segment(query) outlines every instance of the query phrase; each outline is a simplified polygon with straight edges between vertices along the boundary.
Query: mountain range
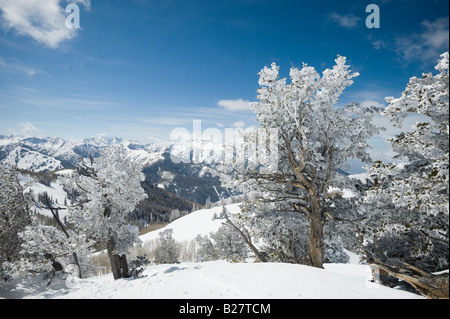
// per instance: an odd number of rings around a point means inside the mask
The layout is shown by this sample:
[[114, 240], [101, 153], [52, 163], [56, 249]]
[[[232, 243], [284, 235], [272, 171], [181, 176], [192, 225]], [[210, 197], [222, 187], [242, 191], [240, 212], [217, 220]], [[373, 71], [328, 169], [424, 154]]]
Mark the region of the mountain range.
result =
[[174, 143], [153, 143], [145, 144], [129, 141], [116, 137], [99, 137], [76, 140], [67, 140], [57, 137], [42, 138], [38, 137], [24, 137], [0, 135], [0, 161], [15, 166], [19, 169], [38, 173], [49, 172], [62, 169], [73, 168], [83, 160], [90, 157], [99, 157], [101, 148], [112, 146], [123, 145], [132, 160], [139, 160], [144, 166], [143, 171], [146, 176], [146, 182], [153, 187], [165, 190], [175, 195], [198, 204], [203, 205], [209, 201], [214, 202], [219, 200], [219, 195], [226, 197], [227, 193], [221, 186], [219, 171], [214, 163], [186, 163], [182, 162], [176, 163], [171, 160], [171, 154], [183, 159], [187, 156], [185, 148], [180, 148]]

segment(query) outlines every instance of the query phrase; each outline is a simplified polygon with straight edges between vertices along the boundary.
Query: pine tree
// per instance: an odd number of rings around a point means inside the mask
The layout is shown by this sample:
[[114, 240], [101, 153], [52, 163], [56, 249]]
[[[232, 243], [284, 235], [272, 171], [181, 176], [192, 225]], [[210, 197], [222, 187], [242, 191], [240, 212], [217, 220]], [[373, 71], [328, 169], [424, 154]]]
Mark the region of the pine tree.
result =
[[364, 208], [368, 217], [360, 232], [364, 241], [366, 253], [371, 262], [415, 286], [421, 292], [432, 297], [448, 295], [448, 272], [445, 280], [439, 284], [433, 281], [438, 280], [429, 273], [448, 268], [449, 247], [449, 75], [449, 53], [442, 54], [436, 69], [439, 73], [435, 75], [431, 73], [423, 74], [422, 78], [412, 77], [400, 98], [389, 97], [385, 99], [389, 104], [383, 113], [396, 126], [400, 127], [404, 119], [411, 113], [426, 115], [430, 120], [415, 125], [412, 132], [400, 134], [389, 141], [400, 158], [406, 158], [407, 163], [393, 163], [375, 162], [370, 171], [373, 184], [366, 194]]
[[19, 174], [15, 169], [4, 164], [0, 163], [0, 275], [4, 278], [8, 278], [8, 269], [12, 270], [11, 265], [7, 266], [6, 263], [14, 263], [20, 259], [21, 246], [23, 241], [18, 234], [31, 222], [30, 215], [30, 211], [32, 204], [31, 199], [28, 194], [24, 194], [24, 190], [19, 181]]
[[88, 277], [94, 275], [95, 267], [89, 257], [92, 252], [93, 242], [88, 240], [85, 235], [77, 235], [73, 230], [63, 231], [58, 227], [43, 225], [39, 223], [37, 218], [33, 218], [32, 224], [26, 227], [24, 231], [19, 234], [23, 241], [21, 253], [22, 259], [20, 265], [21, 273], [36, 273], [62, 271], [69, 265], [76, 265], [77, 271], [75, 275], [78, 277]]
[[[32, 217], [32, 224], [27, 227], [25, 231], [19, 234], [24, 241], [21, 253], [28, 261], [22, 271], [29, 271], [40, 272], [44, 271], [47, 265], [51, 264], [54, 271], [61, 271], [64, 266], [70, 265], [77, 278], [84, 278], [93, 274], [95, 270], [95, 266], [89, 261], [89, 255], [93, 252], [92, 248], [95, 244], [87, 239], [85, 235], [76, 233], [73, 229], [69, 229], [66, 222], [60, 220], [59, 211], [62, 208], [56, 207], [46, 192], [38, 195], [36, 204], [50, 211], [54, 218], [50, 218], [51, 224], [42, 224], [42, 216], [37, 214]], [[31, 265], [33, 269], [25, 269]]]
[[172, 237], [173, 231], [172, 229], [167, 229], [159, 233], [160, 238], [159, 239], [159, 244], [154, 253], [154, 262], [158, 264], [167, 264], [178, 263], [179, 253], [177, 244], [174, 238]]
[[210, 234], [211, 239], [213, 240], [215, 249], [220, 259], [225, 259], [232, 262], [240, 262], [245, 261], [245, 259], [248, 255], [248, 248], [245, 242], [239, 234], [231, 227], [225, 224], [224, 223], [217, 231]]
[[[270, 68], [265, 67], [260, 73], [258, 96], [259, 101], [251, 105], [261, 126], [258, 132], [245, 134], [241, 143], [235, 145], [236, 159], [224, 162], [225, 169], [235, 176], [225, 184], [230, 187], [250, 196], [252, 199], [246, 203], [244, 211], [251, 217], [266, 212], [276, 212], [280, 214], [294, 212], [307, 220], [309, 231], [309, 252], [310, 264], [316, 267], [322, 267], [324, 260], [324, 226], [327, 219], [340, 217], [347, 211], [334, 209], [339, 196], [333, 198], [329, 192], [331, 187], [352, 189], [354, 183], [339, 171], [345, 169], [347, 161], [352, 158], [366, 162], [370, 162], [367, 139], [379, 131], [371, 122], [373, 115], [380, 111], [373, 107], [363, 108], [357, 102], [342, 106], [338, 105], [339, 98], [347, 87], [351, 85], [357, 73], [351, 73], [345, 57], [339, 56], [333, 69], [326, 69], [321, 76], [314, 68], [304, 64], [302, 69], [292, 68], [290, 72], [291, 84], [286, 83], [286, 79], [279, 79], [279, 68], [274, 62]], [[249, 150], [257, 148], [257, 156], [262, 161], [255, 161]], [[247, 159], [242, 160], [243, 154], [251, 154]], [[273, 160], [266, 161], [272, 156], [278, 156]], [[273, 164], [264, 166], [260, 162]], [[271, 138], [260, 138], [265, 135]]]
[[208, 235], [200, 236], [202, 235], [198, 235], [195, 239], [198, 247], [196, 251], [195, 257], [195, 261], [197, 262], [201, 262], [218, 260], [219, 258], [218, 252], [217, 252], [216, 248], [211, 240]]
[[128, 225], [126, 221], [126, 216], [133, 211], [137, 204], [147, 196], [139, 183], [144, 180], [141, 164], [129, 160], [124, 146], [103, 148], [100, 152], [101, 156], [91, 160], [89, 164], [82, 163], [72, 177], [65, 180], [66, 187], [74, 189], [80, 194], [77, 200], [77, 204], [69, 208], [68, 221], [72, 223], [79, 233], [85, 234], [90, 239], [107, 248], [114, 279], [128, 276], [128, 267], [126, 259], [126, 254], [129, 248], [140, 242], [137, 227]]

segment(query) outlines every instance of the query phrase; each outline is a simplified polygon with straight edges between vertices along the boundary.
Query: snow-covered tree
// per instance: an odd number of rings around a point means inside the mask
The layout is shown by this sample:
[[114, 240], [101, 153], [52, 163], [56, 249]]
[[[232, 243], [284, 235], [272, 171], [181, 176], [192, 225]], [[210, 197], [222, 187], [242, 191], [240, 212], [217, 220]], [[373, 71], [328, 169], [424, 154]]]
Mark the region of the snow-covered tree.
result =
[[393, 195], [393, 200], [397, 206], [420, 209], [430, 215], [435, 215], [444, 212], [448, 214], [449, 178], [448, 174], [449, 166], [449, 56], [447, 51], [441, 57], [435, 69], [439, 71], [434, 77], [432, 73], [423, 74], [422, 78], [412, 77], [405, 90], [400, 98], [389, 97], [385, 99], [389, 104], [383, 114], [390, 119], [394, 126], [400, 127], [404, 119], [411, 113], [419, 114], [428, 117], [429, 121], [416, 124], [413, 131], [409, 133], [403, 133], [390, 141], [395, 151], [402, 157], [406, 157], [410, 162], [405, 166], [393, 165], [385, 170], [398, 177], [392, 183], [388, 192]]
[[[91, 252], [89, 248], [92, 244], [85, 240], [84, 236], [79, 236], [67, 228], [59, 219], [58, 214], [47, 194], [34, 198], [29, 194], [24, 194], [23, 186], [19, 182], [19, 175], [16, 170], [1, 164], [0, 168], [2, 181], [1, 188], [2, 220], [0, 229], [2, 233], [1, 247], [6, 256], [3, 268], [11, 277], [33, 273], [53, 271], [62, 271], [67, 264], [74, 264], [83, 267], [85, 275], [93, 274], [94, 268], [87, 256]], [[29, 211], [33, 204], [33, 200], [37, 204], [38, 199], [46, 199], [38, 203], [40, 207], [46, 207], [56, 214], [55, 219], [61, 228], [43, 225], [38, 221], [42, 219], [38, 214], [30, 215]]]
[[[233, 225], [238, 229], [242, 231], [241, 236], [245, 240], [250, 241], [249, 246], [253, 246], [253, 250], [255, 254], [261, 261], [270, 262], [282, 262], [289, 263], [310, 264], [308, 222], [304, 217], [295, 212], [284, 212], [281, 214], [276, 211], [269, 211], [256, 214], [251, 214], [246, 205], [242, 205], [243, 211], [228, 216], [227, 225]], [[329, 263], [345, 263], [349, 257], [344, 251], [341, 236], [353, 228], [348, 225], [341, 227], [337, 227], [340, 223], [332, 221], [328, 221], [324, 228], [324, 262]], [[258, 243], [258, 249], [251, 242]], [[346, 231], [342, 231], [343, 227]]]
[[126, 256], [129, 248], [140, 242], [137, 227], [128, 225], [125, 218], [136, 206], [142, 200], [147, 196], [139, 183], [144, 180], [141, 165], [129, 159], [124, 146], [118, 147], [109, 147], [101, 150], [101, 156], [79, 166], [77, 171], [72, 177], [65, 180], [66, 187], [73, 187], [79, 192], [78, 203], [69, 209], [68, 219], [80, 233], [84, 234], [99, 244], [106, 246], [111, 263], [111, 266], [115, 280], [128, 275]]
[[243, 262], [248, 255], [248, 248], [246, 244], [239, 234], [231, 227], [224, 223], [217, 231], [210, 234], [210, 238], [213, 240], [215, 248], [217, 252], [220, 259], [225, 259], [234, 262]]
[[195, 255], [195, 261], [198, 262], [212, 261], [217, 260], [219, 259], [219, 255], [214, 244], [211, 239], [207, 234], [203, 236], [199, 234], [195, 239], [196, 241], [197, 247]]
[[22, 186], [19, 181], [19, 177], [18, 173], [15, 169], [4, 164], [0, 163], [0, 275], [4, 278], [8, 276], [4, 270], [3, 263], [10, 262], [14, 262], [20, 258], [21, 245], [23, 241], [18, 234], [31, 222], [30, 217], [30, 209], [32, 205], [31, 199], [25, 194]]
[[[277, 160], [263, 161], [278, 164], [264, 167], [257, 165], [251, 156], [246, 160], [225, 161], [224, 166], [228, 172], [234, 173], [234, 177], [225, 184], [251, 196], [252, 200], [245, 206], [249, 215], [265, 212], [295, 212], [306, 218], [309, 226], [309, 251], [310, 263], [316, 267], [322, 267], [324, 259], [324, 226], [327, 219], [339, 217], [344, 211], [335, 209], [342, 197], [330, 195], [330, 187], [351, 188], [353, 183], [340, 170], [345, 169], [347, 161], [352, 158], [366, 162], [370, 162], [367, 139], [379, 131], [371, 122], [372, 118], [378, 111], [375, 107], [362, 107], [356, 102], [344, 106], [338, 104], [340, 96], [353, 82], [353, 78], [359, 73], [351, 73], [344, 57], [338, 56], [332, 69], [326, 69], [321, 76], [314, 68], [304, 64], [301, 69], [292, 68], [290, 72], [291, 83], [287, 83], [285, 78], [279, 80], [279, 68], [274, 62], [270, 68], [265, 67], [260, 73], [258, 96], [259, 102], [250, 104], [261, 126], [261, 131], [271, 138], [265, 143], [257, 143], [262, 140], [260, 134], [246, 134], [241, 143], [236, 145], [235, 153], [239, 156], [251, 149], [258, 149], [257, 155], [262, 158], [276, 154]], [[273, 136], [276, 131], [278, 136]]]
[[212, 232], [208, 235], [203, 236], [199, 235], [195, 238], [198, 246], [195, 257], [195, 260], [201, 262], [222, 259], [232, 262], [240, 262], [245, 261], [245, 259], [248, 255], [248, 246], [235, 229], [224, 223], [216, 232]]
[[81, 273], [83, 277], [88, 277], [94, 275], [95, 267], [90, 260], [89, 257], [92, 252], [93, 242], [87, 240], [85, 235], [78, 235], [73, 230], [63, 231], [56, 227], [43, 225], [38, 223], [36, 218], [33, 218], [32, 224], [26, 227], [24, 231], [19, 234], [23, 241], [21, 253], [22, 259], [20, 263], [20, 271], [24, 273], [36, 273], [56, 271], [62, 271], [69, 265], [76, 265], [77, 271], [76, 276], [79, 277]]
[[[239, 217], [247, 219], [246, 224], [254, 241], [261, 243], [260, 248], [261, 252], [267, 259], [267, 261], [274, 262], [296, 263], [303, 264], [310, 264], [309, 244], [308, 233], [308, 223], [306, 219], [294, 212], [285, 212], [282, 214], [270, 211], [257, 214], [253, 218], [243, 217], [247, 214], [243, 214]], [[251, 218], [251, 223], [248, 222]]]
[[173, 231], [172, 229], [166, 229], [159, 234], [160, 238], [159, 239], [158, 247], [154, 250], [154, 260], [156, 264], [161, 264], [168, 263], [166, 264], [174, 263], [178, 263], [179, 253], [178, 246], [174, 238], [172, 237]]
[[[400, 127], [404, 119], [411, 113], [426, 116], [427, 120], [416, 124], [411, 132], [401, 134], [390, 140], [390, 144], [397, 153], [399, 158], [406, 158], [407, 163], [386, 163], [378, 161], [369, 169], [373, 184], [365, 198], [366, 204], [365, 208], [369, 217], [361, 230], [364, 240], [366, 252], [371, 261], [389, 270], [394, 273], [413, 271], [411, 278], [405, 279], [431, 295], [441, 293], [424, 285], [431, 282], [424, 278], [424, 273], [436, 271], [448, 268], [449, 248], [449, 76], [449, 52], [442, 54], [436, 68], [439, 74], [425, 73], [422, 78], [412, 77], [400, 98], [389, 97], [385, 99], [389, 104], [383, 113], [396, 126]], [[448, 299], [448, 273], [446, 295]]]

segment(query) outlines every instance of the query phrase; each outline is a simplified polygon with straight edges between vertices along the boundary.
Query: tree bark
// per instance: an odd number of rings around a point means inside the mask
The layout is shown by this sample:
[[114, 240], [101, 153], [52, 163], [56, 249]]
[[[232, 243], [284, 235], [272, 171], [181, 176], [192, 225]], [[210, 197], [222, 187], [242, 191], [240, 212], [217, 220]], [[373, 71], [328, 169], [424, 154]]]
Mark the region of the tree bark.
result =
[[381, 270], [384, 271], [397, 278], [406, 281], [416, 289], [416, 291], [429, 299], [449, 299], [449, 274], [445, 273], [438, 275], [434, 275], [423, 271], [413, 266], [406, 264], [402, 268], [394, 267], [396, 268], [377, 262], [371, 265], [377, 267]]
[[110, 237], [107, 243], [107, 250], [110, 261], [112, 273], [115, 280], [122, 278], [120, 256], [118, 255], [113, 253], [115, 248], [115, 242], [113, 237]]
[[76, 265], [78, 269], [78, 274], [77, 272], [78, 278], [81, 278], [81, 270], [78, 258], [76, 253], [74, 251], [73, 254], [72, 253], [74, 259], [75, 265]]
[[127, 254], [124, 254], [120, 256], [120, 260], [121, 274], [122, 278], [128, 278], [130, 277], [127, 260], [126, 255]]
[[323, 268], [324, 244], [324, 238], [323, 229], [324, 223], [321, 217], [320, 208], [320, 203], [318, 197], [311, 195], [311, 209], [309, 221], [309, 239], [310, 253], [311, 261], [313, 266], [319, 268]]

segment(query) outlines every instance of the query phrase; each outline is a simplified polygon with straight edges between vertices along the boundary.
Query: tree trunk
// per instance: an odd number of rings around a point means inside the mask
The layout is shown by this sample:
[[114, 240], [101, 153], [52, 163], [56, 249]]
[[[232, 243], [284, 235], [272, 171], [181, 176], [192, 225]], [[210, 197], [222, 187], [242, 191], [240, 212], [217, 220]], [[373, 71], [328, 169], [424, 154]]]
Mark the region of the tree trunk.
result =
[[130, 276], [128, 266], [127, 259], [125, 254], [124, 254], [120, 256], [120, 260], [121, 274], [122, 278], [129, 278]]
[[377, 267], [381, 270], [384, 271], [397, 278], [405, 281], [412, 285], [418, 292], [429, 299], [449, 299], [449, 273], [444, 273], [439, 275], [435, 275], [428, 273], [408, 264], [404, 264], [402, 268], [396, 267], [396, 268], [377, 262], [371, 265]]
[[315, 196], [311, 196], [311, 214], [309, 220], [309, 239], [310, 253], [311, 261], [313, 266], [319, 268], [323, 268], [324, 244], [323, 226], [324, 224], [320, 212], [320, 206], [319, 199]]
[[115, 280], [122, 278], [121, 269], [121, 265], [120, 256], [116, 254], [113, 253], [115, 248], [115, 242], [113, 237], [110, 237], [107, 244], [107, 250], [111, 265], [111, 269]]
[[78, 278], [82, 278], [80, 277], [82, 276], [81, 269], [77, 255], [74, 251], [73, 254], [73, 256], [75, 264], [78, 268]]

